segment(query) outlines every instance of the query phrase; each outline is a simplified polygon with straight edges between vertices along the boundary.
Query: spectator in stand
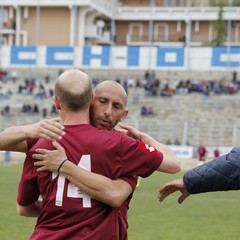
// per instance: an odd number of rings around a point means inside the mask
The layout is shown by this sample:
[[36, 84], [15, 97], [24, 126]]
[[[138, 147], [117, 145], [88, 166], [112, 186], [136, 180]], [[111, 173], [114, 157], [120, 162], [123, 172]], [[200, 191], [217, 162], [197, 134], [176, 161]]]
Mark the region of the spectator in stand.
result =
[[51, 114], [58, 114], [58, 112], [54, 104], [53, 103], [51, 110]]
[[39, 113], [39, 108], [37, 104], [36, 103], [33, 107], [33, 113]]
[[237, 82], [237, 72], [235, 71], [233, 71], [232, 77], [232, 81], [233, 83]]
[[50, 77], [48, 73], [45, 77], [45, 82], [47, 85], [50, 81]]
[[4, 114], [5, 116], [9, 116], [10, 114], [10, 107], [11, 106], [8, 105], [4, 106]]
[[152, 106], [148, 106], [147, 111], [147, 115], [153, 116], [154, 115], [154, 111]]
[[18, 74], [16, 70], [13, 70], [11, 73], [13, 83], [16, 83], [17, 78]]
[[150, 76], [149, 72], [147, 70], [144, 75], [145, 82], [146, 80], [147, 82]]
[[47, 108], [43, 108], [42, 113], [42, 117], [45, 118], [47, 117], [47, 112], [48, 112]]
[[136, 80], [136, 88], [141, 88], [141, 82], [139, 78]]
[[146, 106], [142, 106], [141, 109], [141, 115], [143, 116], [147, 116], [148, 115], [148, 111]]

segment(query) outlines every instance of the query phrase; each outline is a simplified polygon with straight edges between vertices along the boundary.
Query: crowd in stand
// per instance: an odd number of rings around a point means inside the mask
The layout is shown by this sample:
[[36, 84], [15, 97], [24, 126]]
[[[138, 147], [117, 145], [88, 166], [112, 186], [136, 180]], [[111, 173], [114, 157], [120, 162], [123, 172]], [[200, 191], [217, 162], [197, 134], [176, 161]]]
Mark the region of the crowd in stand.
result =
[[[156, 97], [170, 97], [179, 94], [190, 94], [194, 92], [200, 93], [207, 97], [211, 94], [234, 94], [238, 93], [240, 87], [240, 83], [237, 78], [237, 74], [234, 70], [232, 77], [232, 80], [227, 82], [210, 80], [210, 81], [189, 79], [185, 80], [175, 80], [161, 79], [156, 76], [155, 71], [146, 71], [144, 76], [134, 79], [130, 78], [122, 79], [116, 78], [116, 81], [123, 85], [126, 91], [129, 92], [129, 88], [142, 89], [144, 90], [144, 95], [147, 97], [151, 96]], [[50, 98], [53, 96], [53, 90], [48, 86], [51, 80], [49, 75], [42, 76], [40, 80], [33, 77], [22, 79], [21, 80], [16, 70], [12, 70], [11, 72], [0, 70], [0, 99], [7, 99], [11, 98], [13, 94], [26, 95], [30, 95], [36, 100], [42, 100]], [[37, 114], [42, 113], [42, 116], [47, 116], [48, 114], [56, 114], [56, 109], [51, 105], [49, 110], [44, 105], [40, 111], [39, 103], [36, 103], [23, 103], [21, 111], [23, 113], [28, 113]], [[140, 115], [145, 116], [154, 116], [154, 111], [151, 106], [147, 106], [143, 105], [140, 110]], [[1, 108], [1, 112], [3, 116], [9, 115], [11, 106], [7, 105]], [[132, 104], [136, 104], [139, 103], [139, 96], [138, 91], [132, 91], [133, 96]], [[8, 85], [7, 85], [10, 81], [15, 84], [18, 84], [18, 90], [15, 94], [12, 89], [7, 89]], [[101, 81], [96, 78], [93, 81], [93, 85], [96, 85]], [[62, 70], [61, 68], [57, 74], [61, 74]]]
[[141, 115], [144, 116], [153, 116], [155, 114], [152, 106], [150, 106], [146, 107], [145, 105], [141, 107]]
[[[11, 113], [17, 108], [11, 108], [11, 102], [10, 100], [14, 94], [14, 96], [23, 96], [17, 104], [22, 103], [22, 107], [16, 112], [26, 114], [33, 114], [35, 115], [40, 114], [44, 117], [48, 117], [49, 114], [52, 115], [57, 113], [55, 106], [48, 103], [46, 104], [41, 100], [47, 100], [53, 97], [53, 89], [49, 86], [50, 80], [49, 74], [41, 79], [37, 79], [34, 77], [24, 79], [19, 76], [16, 70], [9, 72], [0, 70], [0, 99], [9, 99], [8, 105], [2, 106], [1, 111], [1, 115], [5, 117], [7, 116], [11, 116]], [[30, 96], [30, 100], [25, 98], [24, 96]]]
[[202, 95], [209, 96], [211, 93], [216, 94], [233, 94], [238, 93], [240, 86], [240, 81], [238, 81], [236, 71], [234, 71], [232, 75], [232, 79], [230, 82], [215, 80], [199, 80], [195, 79], [179, 80], [166, 80], [163, 82], [158, 78], [155, 77], [154, 71], [150, 73], [147, 71], [144, 75], [144, 80], [141, 86], [138, 81], [136, 84], [136, 87], [143, 87], [145, 91], [145, 96], [160, 96], [167, 97], [172, 96], [175, 94], [190, 94], [194, 92], [204, 94]]

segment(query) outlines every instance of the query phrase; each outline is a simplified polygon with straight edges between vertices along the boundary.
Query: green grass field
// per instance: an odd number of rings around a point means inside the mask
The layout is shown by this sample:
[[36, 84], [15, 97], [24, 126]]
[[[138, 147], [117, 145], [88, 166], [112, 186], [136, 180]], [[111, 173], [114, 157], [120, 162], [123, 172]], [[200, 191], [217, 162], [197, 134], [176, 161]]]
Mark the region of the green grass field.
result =
[[[176, 175], [172, 175], [156, 173], [146, 179], [142, 179], [140, 188], [136, 190], [130, 206], [129, 215], [129, 240], [156, 240], [160, 239], [169, 240], [236, 240], [240, 239], [240, 229], [239, 224], [240, 210], [239, 206], [240, 192], [222, 192], [197, 195], [189, 197], [183, 204], [179, 205], [177, 201], [178, 194], [172, 195], [162, 203], [158, 203], [157, 195], [160, 186], [167, 181], [172, 179], [181, 177], [183, 172]], [[27, 240], [33, 229], [35, 224], [35, 219], [20, 217], [16, 215], [16, 198], [18, 181], [20, 176], [22, 165], [14, 165], [7, 167], [0, 166], [0, 204], [1, 208], [0, 227], [0, 240]]]

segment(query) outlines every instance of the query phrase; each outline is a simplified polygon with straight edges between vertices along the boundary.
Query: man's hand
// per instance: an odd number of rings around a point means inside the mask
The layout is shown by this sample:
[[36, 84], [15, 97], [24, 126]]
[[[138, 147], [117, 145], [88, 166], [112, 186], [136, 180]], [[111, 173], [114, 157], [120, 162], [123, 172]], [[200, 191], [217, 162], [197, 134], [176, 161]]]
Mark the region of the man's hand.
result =
[[161, 188], [159, 192], [159, 196], [158, 197], [160, 202], [161, 202], [169, 195], [177, 191], [179, 191], [181, 192], [181, 196], [178, 199], [178, 203], [182, 203], [190, 194], [187, 190], [182, 179], [177, 179], [179, 180], [175, 180], [166, 184], [162, 187]]
[[64, 127], [60, 123], [59, 124], [60, 120], [59, 118], [54, 118], [50, 119], [44, 119], [37, 123], [28, 125], [25, 126], [25, 131], [29, 139], [30, 138], [36, 139], [43, 138], [49, 140], [49, 141], [60, 140], [65, 133], [64, 131]]
[[36, 149], [36, 150], [32, 157], [41, 161], [36, 161], [35, 160], [34, 165], [39, 168], [37, 170], [38, 172], [45, 171], [57, 172], [59, 167], [63, 160], [67, 159], [64, 148], [58, 143], [54, 141], [52, 143], [56, 150]]
[[122, 129], [120, 130], [126, 134], [126, 135], [135, 139], [140, 139], [141, 137], [141, 132], [135, 128], [131, 126], [121, 123], [119, 123], [119, 125]]

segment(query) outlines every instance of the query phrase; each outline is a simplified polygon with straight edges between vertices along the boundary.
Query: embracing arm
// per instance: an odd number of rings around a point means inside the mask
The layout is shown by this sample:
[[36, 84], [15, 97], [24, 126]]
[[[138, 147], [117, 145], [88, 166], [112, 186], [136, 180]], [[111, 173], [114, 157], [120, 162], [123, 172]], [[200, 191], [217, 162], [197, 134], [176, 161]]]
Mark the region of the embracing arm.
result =
[[23, 152], [27, 152], [28, 150], [27, 141], [25, 141], [29, 138], [37, 139], [42, 138], [44, 138], [51, 141], [51, 140], [58, 139], [63, 135], [63, 131], [62, 126], [59, 122], [59, 118], [54, 118], [48, 120], [46, 119], [34, 124], [27, 125], [23, 126], [16, 126], [10, 127], [6, 129], [2, 132], [0, 134], [0, 150], [14, 151]]
[[28, 134], [27, 133], [22, 126], [13, 126], [15, 127], [10, 127], [0, 133], [0, 150], [13, 151], [26, 152], [28, 151], [26, 139], [28, 138]]
[[[133, 190], [131, 184], [121, 179], [112, 180], [102, 175], [90, 172], [82, 168], [77, 166], [70, 161], [65, 161], [62, 165], [59, 171], [65, 177], [71, 182], [75, 184], [80, 189], [91, 197], [95, 199], [113, 207], [119, 207], [126, 200]], [[57, 172], [59, 167], [63, 160], [67, 158], [64, 149], [57, 142], [53, 142], [53, 146], [57, 149], [52, 151], [41, 149], [37, 149], [35, 154], [33, 154], [33, 158], [41, 160], [34, 163], [35, 166], [39, 167], [37, 171], [48, 171]]]
[[113, 207], [118, 207], [122, 205], [122, 204], [132, 192], [132, 187], [128, 183], [121, 179], [112, 180], [102, 175], [87, 171], [77, 166], [70, 161], [66, 161], [60, 169], [60, 173], [66, 177], [69, 181], [73, 183], [90, 196], [95, 199]]
[[172, 150], [168, 148], [168, 147], [161, 143], [160, 143], [146, 133], [138, 131], [138, 130], [131, 126], [126, 125], [121, 123], [122, 124], [119, 124], [122, 129], [124, 129], [125, 133], [129, 136], [140, 140], [146, 144], [152, 147], [163, 153], [163, 160], [161, 164], [158, 169], [158, 171], [168, 173], [176, 173], [180, 171], [180, 162], [179, 160], [172, 151]]
[[22, 206], [17, 203], [17, 212], [19, 216], [32, 217], [38, 217], [40, 212], [40, 205], [39, 201], [36, 201], [36, 202], [30, 205], [26, 206]]

